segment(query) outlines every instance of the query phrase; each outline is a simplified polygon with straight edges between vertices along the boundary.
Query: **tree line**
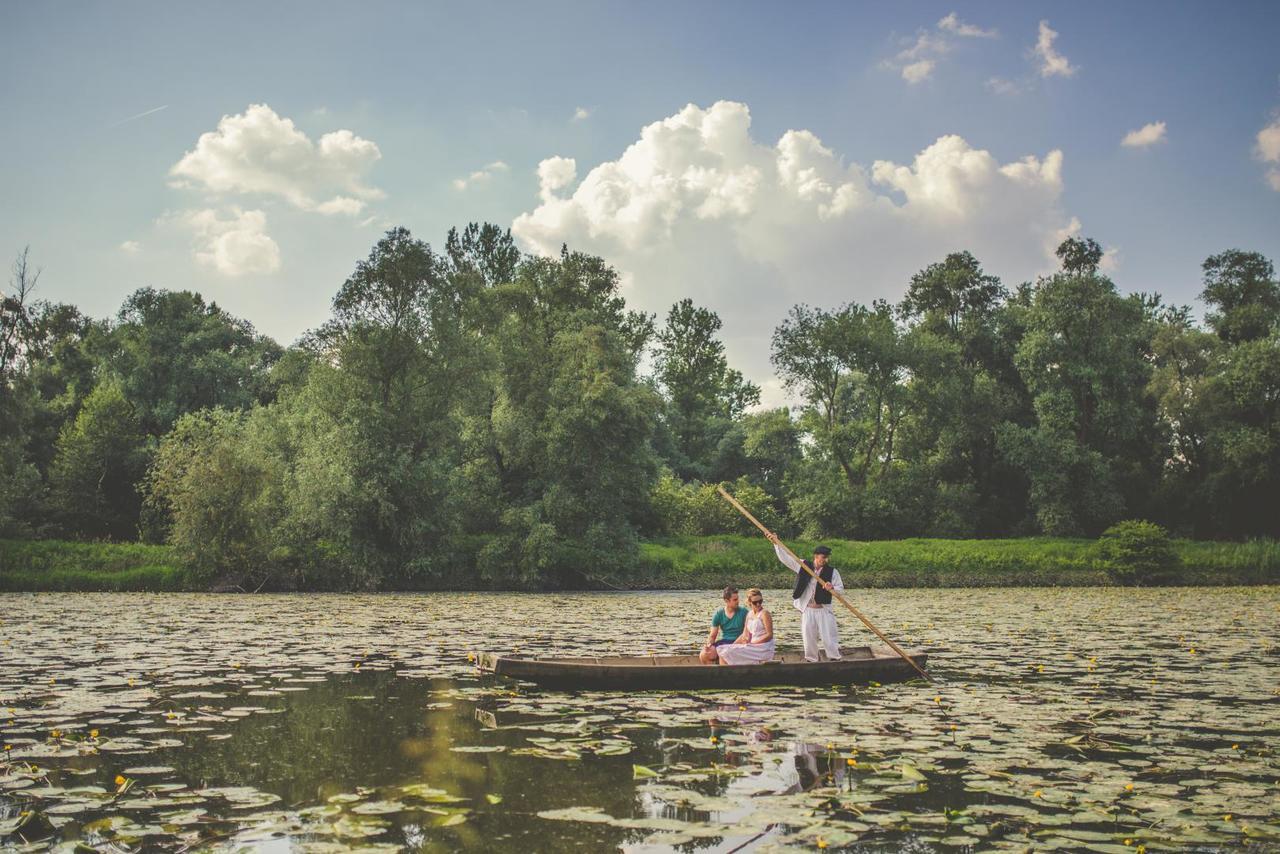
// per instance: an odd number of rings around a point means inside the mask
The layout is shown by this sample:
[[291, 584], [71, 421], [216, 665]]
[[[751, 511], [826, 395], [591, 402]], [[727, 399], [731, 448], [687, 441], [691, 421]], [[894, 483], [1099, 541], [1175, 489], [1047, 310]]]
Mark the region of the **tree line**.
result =
[[1094, 240], [1070, 238], [1058, 248], [1059, 272], [1008, 289], [967, 251], [951, 254], [913, 275], [900, 302], [793, 308], [774, 330], [771, 362], [799, 406], [761, 410], [760, 389], [727, 364], [716, 314], [686, 298], [660, 318], [629, 309], [605, 260], [565, 249], [555, 259], [523, 255], [499, 226], [472, 224], [448, 234], [439, 252], [401, 227], [388, 231], [336, 292], [330, 320], [286, 349], [194, 292], [139, 289], [107, 320], [36, 297], [39, 273], [20, 255], [0, 309], [0, 536], [169, 542], [195, 578], [318, 590], [479, 583], [557, 586], [628, 575], [640, 538], [736, 532], [743, 523], [713, 492], [726, 482], [782, 532], [859, 539], [1097, 534], [1117, 520], [1142, 517], [1193, 538], [1276, 537], [1280, 530], [1280, 287], [1271, 262], [1257, 253], [1227, 250], [1203, 262], [1205, 321], [1153, 294], [1122, 294], [1100, 267], [1103, 252]]

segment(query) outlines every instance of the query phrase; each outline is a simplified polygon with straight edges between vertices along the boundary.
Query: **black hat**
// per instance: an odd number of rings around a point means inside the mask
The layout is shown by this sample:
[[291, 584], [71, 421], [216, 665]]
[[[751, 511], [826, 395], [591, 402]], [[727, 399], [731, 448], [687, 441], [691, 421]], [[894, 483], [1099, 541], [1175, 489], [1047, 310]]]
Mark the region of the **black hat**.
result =
[[831, 552], [830, 548], [824, 545], [818, 545], [814, 550], [814, 555], [821, 555], [830, 556]]

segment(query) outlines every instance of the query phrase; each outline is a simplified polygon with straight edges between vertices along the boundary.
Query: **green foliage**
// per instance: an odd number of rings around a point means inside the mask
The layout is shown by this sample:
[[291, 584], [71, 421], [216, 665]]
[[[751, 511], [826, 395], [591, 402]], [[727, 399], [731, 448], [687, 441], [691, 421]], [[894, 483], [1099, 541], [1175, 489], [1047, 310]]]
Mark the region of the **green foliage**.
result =
[[1137, 509], [1155, 488], [1164, 456], [1154, 402], [1146, 392], [1151, 369], [1147, 351], [1151, 324], [1140, 300], [1120, 297], [1111, 281], [1091, 271], [1067, 272], [1040, 281], [1024, 313], [1025, 332], [1016, 350], [1016, 367], [1032, 399], [1035, 421], [1029, 425], [1006, 424], [999, 430], [1000, 450], [1030, 481], [1030, 502], [1040, 531], [1060, 535], [1095, 533], [1127, 509]]
[[1261, 254], [1233, 249], [1210, 257], [1203, 263], [1204, 285], [1200, 297], [1211, 309], [1205, 319], [1222, 340], [1232, 343], [1252, 341], [1266, 336], [1280, 328], [1280, 283], [1276, 280], [1273, 264]]
[[194, 589], [168, 547], [130, 543], [92, 543], [46, 540], [0, 540], [0, 591], [157, 591]]
[[147, 481], [148, 500], [153, 509], [169, 520], [168, 540], [196, 582], [206, 584], [226, 578], [236, 584], [261, 567], [266, 556], [263, 528], [269, 525], [270, 508], [262, 503], [266, 472], [246, 456], [242, 438], [246, 418], [242, 414], [214, 408], [183, 416], [161, 443]]
[[1179, 556], [1166, 530], [1153, 523], [1140, 520], [1126, 520], [1109, 527], [1096, 542], [1098, 559], [1111, 578], [1118, 583], [1139, 585], [1159, 583], [1168, 580], [1179, 566]]
[[[1098, 544], [1094, 539], [1040, 538], [967, 540], [913, 539], [865, 542], [840, 539], [821, 540], [833, 550], [832, 559], [847, 587], [960, 587], [1093, 586], [1114, 583], [1098, 558]], [[667, 537], [642, 543], [638, 583], [644, 587], [715, 590], [729, 584], [788, 590], [795, 576], [778, 562], [771, 546], [760, 537], [721, 535], [709, 537]], [[1280, 542], [1213, 543], [1174, 540], [1176, 559], [1168, 579], [1172, 583], [1205, 585], [1224, 584], [1270, 584], [1280, 580]], [[821, 541], [803, 538], [787, 541], [787, 545], [804, 557]]]
[[[1231, 249], [1204, 262], [1209, 332], [1155, 295], [1122, 296], [1099, 269], [1105, 253], [1094, 240], [1070, 238], [1059, 247], [1062, 272], [1008, 291], [968, 252], [954, 252], [912, 276], [900, 306], [795, 307], [774, 333], [772, 358], [779, 376], [803, 405], [753, 413], [760, 391], [727, 364], [717, 315], [683, 299], [655, 332], [653, 317], [629, 310], [605, 260], [564, 250], [557, 258], [524, 257], [505, 228], [472, 224], [449, 232], [440, 254], [402, 228], [388, 231], [336, 292], [331, 319], [287, 352], [197, 294], [143, 289], [130, 296], [113, 322], [90, 319], [71, 306], [31, 301], [36, 276], [20, 256], [0, 312], [0, 535], [132, 539], [168, 540], [190, 583], [293, 589], [539, 588], [650, 583], [666, 572], [638, 560], [640, 534], [719, 537], [753, 533], [709, 485], [726, 482], [770, 526], [789, 536], [883, 539], [1097, 533], [1125, 516], [1155, 519], [1180, 535], [1214, 537], [1280, 536], [1280, 288], [1267, 258]], [[910, 559], [932, 567], [949, 547], [933, 544]], [[139, 480], [158, 446], [145, 488], [145, 514], [139, 515]], [[1265, 558], [1230, 571], [1252, 578], [1269, 566]], [[1052, 562], [1031, 562], [1037, 583], [1050, 583]], [[879, 564], [874, 571], [897, 583], [912, 574]], [[1098, 563], [1069, 577], [1102, 573]]]
[[273, 341], [257, 334], [250, 323], [233, 317], [213, 303], [205, 303], [200, 295], [187, 291], [162, 291], [143, 287], [126, 299], [107, 338], [101, 360], [119, 382], [127, 399], [135, 406], [143, 433], [157, 437], [168, 431], [183, 414], [210, 407], [243, 409], [267, 397], [269, 370], [282, 352]]
[[733, 483], [714, 484], [684, 483], [669, 470], [664, 470], [655, 485], [651, 498], [657, 520], [656, 533], [666, 536], [704, 536], [718, 534], [749, 534], [758, 530], [718, 493], [718, 486], [722, 485], [770, 530], [782, 529], [783, 520], [772, 504], [770, 495], [744, 477]]
[[29, 504], [33, 498], [41, 495], [42, 487], [40, 476], [35, 466], [25, 459], [21, 439], [0, 434], [0, 536], [20, 536], [29, 534], [31, 530]]
[[137, 412], [118, 382], [106, 381], [95, 388], [85, 401], [74, 421], [65, 425], [59, 437], [49, 477], [52, 508], [65, 530], [79, 536], [120, 540], [135, 539], [141, 499], [136, 487], [146, 467], [150, 451], [140, 428]]
[[681, 477], [707, 479], [719, 462], [719, 446], [735, 420], [742, 417], [747, 408], [759, 402], [760, 388], [745, 380], [740, 372], [729, 368], [722, 343], [715, 338], [722, 325], [720, 318], [708, 309], [696, 307], [689, 298], [675, 304], [668, 313], [666, 324], [657, 334], [654, 355], [654, 376], [665, 397], [663, 427], [668, 433], [667, 461]]

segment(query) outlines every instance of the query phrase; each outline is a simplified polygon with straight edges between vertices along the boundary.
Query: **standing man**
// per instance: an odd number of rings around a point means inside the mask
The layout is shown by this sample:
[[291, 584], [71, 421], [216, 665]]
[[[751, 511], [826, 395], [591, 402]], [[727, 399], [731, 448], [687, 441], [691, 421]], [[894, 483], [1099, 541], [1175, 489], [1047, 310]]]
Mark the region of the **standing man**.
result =
[[768, 538], [774, 544], [777, 558], [797, 575], [793, 596], [793, 604], [802, 613], [802, 632], [804, 659], [817, 663], [819, 638], [829, 660], [841, 660], [836, 620], [832, 607], [832, 592], [845, 590], [840, 575], [829, 563], [830, 549], [821, 545], [815, 548], [812, 563], [805, 561], [819, 576], [816, 581], [781, 544], [777, 534], [769, 533]]

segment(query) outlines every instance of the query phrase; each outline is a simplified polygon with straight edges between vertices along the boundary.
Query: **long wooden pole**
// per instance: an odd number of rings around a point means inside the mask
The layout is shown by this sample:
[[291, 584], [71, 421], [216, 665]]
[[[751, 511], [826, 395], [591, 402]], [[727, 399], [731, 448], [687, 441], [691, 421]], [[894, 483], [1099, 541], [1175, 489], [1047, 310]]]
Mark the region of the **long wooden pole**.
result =
[[[838, 591], [832, 590], [832, 595], [850, 611], [869, 629], [905, 660], [922, 676], [927, 680], [933, 680], [911, 657], [889, 638], [855, 607]], [[717, 486], [718, 492], [764, 534], [769, 537], [773, 534], [729, 493], [721, 486]], [[808, 572], [820, 585], [821, 579], [809, 566], [784, 544], [779, 541], [779, 545], [800, 564], [801, 568]]]

